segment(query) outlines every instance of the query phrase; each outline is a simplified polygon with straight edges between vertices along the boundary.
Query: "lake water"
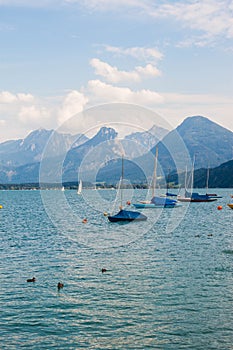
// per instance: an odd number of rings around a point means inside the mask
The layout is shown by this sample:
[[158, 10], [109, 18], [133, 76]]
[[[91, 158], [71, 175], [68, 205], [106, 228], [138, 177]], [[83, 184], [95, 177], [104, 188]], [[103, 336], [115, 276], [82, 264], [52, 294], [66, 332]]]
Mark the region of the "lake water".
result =
[[[107, 217], [102, 214], [113, 207], [115, 192], [110, 190], [94, 191], [89, 190], [83, 191], [83, 196], [78, 196], [76, 191], [0, 191], [0, 204], [4, 206], [0, 211], [0, 300], [1, 304], [0, 329], [0, 349], [16, 349], [169, 349], [233, 349], [233, 211], [226, 206], [232, 190], [215, 190], [224, 197], [213, 203], [182, 203], [181, 207], [173, 209], [147, 209], [142, 212], [148, 216], [147, 222], [134, 222], [126, 225], [109, 223]], [[146, 197], [146, 191], [140, 190], [124, 194], [133, 200]], [[36, 283], [26, 283], [27, 278], [36, 277]], [[64, 283], [64, 288], [58, 291], [57, 286], [58, 281]], [[86, 224], [82, 223], [83, 218], [89, 219]], [[102, 273], [101, 268], [106, 268], [108, 272]], [[222, 205], [223, 210], [217, 210], [218, 205]]]

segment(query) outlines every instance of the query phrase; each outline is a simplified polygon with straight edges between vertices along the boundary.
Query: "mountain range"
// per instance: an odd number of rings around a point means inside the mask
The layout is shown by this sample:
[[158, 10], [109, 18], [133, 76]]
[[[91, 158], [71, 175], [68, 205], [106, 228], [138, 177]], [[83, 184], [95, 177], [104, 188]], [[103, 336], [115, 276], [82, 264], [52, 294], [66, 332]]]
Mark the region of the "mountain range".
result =
[[[229, 179], [233, 145], [233, 133], [227, 129], [202, 116], [187, 117], [176, 129], [171, 131], [155, 126], [146, 132], [139, 132], [128, 135], [123, 139], [119, 139], [117, 131], [111, 128], [104, 127], [100, 129], [96, 135], [89, 139], [84, 135], [60, 134], [53, 130], [35, 130], [24, 139], [9, 141], [0, 144], [0, 183], [36, 183], [42, 179], [46, 182], [54, 183], [58, 182], [76, 182], [81, 178], [86, 181], [91, 182], [99, 181], [114, 184], [118, 181], [121, 173], [121, 158], [124, 154], [125, 162], [125, 177], [133, 183], [145, 183], [149, 181], [153, 172], [155, 148], [157, 146], [159, 151], [158, 164], [158, 176], [165, 177], [171, 173], [175, 181], [175, 174], [184, 172], [186, 166], [190, 169], [195, 156], [195, 185], [203, 184], [207, 166], [210, 167], [210, 187], [219, 183], [226, 186], [229, 181], [219, 181], [225, 170]], [[43, 168], [43, 177], [39, 176]]]

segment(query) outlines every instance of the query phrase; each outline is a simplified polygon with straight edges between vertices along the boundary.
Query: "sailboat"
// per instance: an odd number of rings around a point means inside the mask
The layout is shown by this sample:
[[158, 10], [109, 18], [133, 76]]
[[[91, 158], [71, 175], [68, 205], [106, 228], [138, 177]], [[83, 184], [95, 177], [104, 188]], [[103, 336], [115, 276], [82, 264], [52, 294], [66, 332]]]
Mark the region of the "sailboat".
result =
[[82, 191], [82, 179], [81, 181], [80, 179], [78, 188], [77, 193], [79, 195], [81, 195]]
[[167, 189], [166, 196], [171, 197], [177, 197], [177, 194], [169, 192], [169, 187], [170, 173], [170, 168], [168, 173], [167, 180]]
[[[187, 189], [187, 169], [186, 167], [185, 184], [185, 193], [184, 197], [179, 196], [177, 197], [178, 201], [183, 202], [209, 202], [216, 201], [217, 199], [217, 197], [213, 197], [207, 194], [200, 194], [196, 192], [189, 192]], [[191, 188], [193, 188], [194, 176], [194, 171], [195, 157], [194, 157], [191, 174]], [[208, 177], [207, 175], [207, 179], [208, 181]]]
[[120, 211], [115, 215], [112, 215], [108, 216], [108, 220], [111, 222], [124, 222], [139, 221], [143, 221], [147, 220], [147, 217], [143, 214], [139, 212], [135, 211], [124, 210], [123, 207], [123, 191], [122, 187], [124, 176], [124, 159], [122, 155], [122, 173], [119, 186], [121, 203], [120, 207]]
[[149, 201], [141, 201], [137, 203], [133, 204], [136, 208], [162, 208], [160, 207], [169, 208], [175, 208], [173, 207], [177, 206], [177, 200], [173, 199], [171, 199], [165, 196], [166, 197], [156, 196], [155, 194], [157, 170], [158, 151], [158, 147], [156, 147], [155, 161], [154, 166], [153, 178], [152, 183], [152, 199]]
[[208, 165], [207, 172], [206, 187], [206, 195], [211, 198], [221, 198], [223, 197], [219, 196], [215, 193], [208, 193], [209, 178], [210, 170]]
[[233, 209], [233, 196], [231, 196], [231, 200], [230, 203], [227, 203], [227, 206], [232, 209]]

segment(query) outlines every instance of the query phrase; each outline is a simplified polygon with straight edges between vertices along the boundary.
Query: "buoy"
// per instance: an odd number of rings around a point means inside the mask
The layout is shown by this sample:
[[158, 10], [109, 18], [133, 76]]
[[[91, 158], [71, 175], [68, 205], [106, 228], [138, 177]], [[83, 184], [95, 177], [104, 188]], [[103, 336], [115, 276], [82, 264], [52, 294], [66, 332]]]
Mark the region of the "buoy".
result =
[[104, 216], [108, 216], [108, 213], [106, 212], [103, 213]]
[[85, 218], [82, 220], [82, 223], [87, 223], [88, 220]]
[[218, 206], [217, 208], [218, 210], [222, 210], [222, 206]]
[[0, 205], [0, 209], [4, 208], [2, 207], [4, 206]]
[[131, 202], [129, 201], [126, 202], [127, 205], [131, 205]]

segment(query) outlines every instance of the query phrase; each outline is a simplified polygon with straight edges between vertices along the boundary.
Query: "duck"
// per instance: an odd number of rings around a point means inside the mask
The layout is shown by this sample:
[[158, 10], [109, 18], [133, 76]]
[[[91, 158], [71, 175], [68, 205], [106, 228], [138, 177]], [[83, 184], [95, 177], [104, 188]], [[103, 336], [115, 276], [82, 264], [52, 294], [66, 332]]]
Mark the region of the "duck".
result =
[[58, 290], [59, 290], [64, 287], [64, 284], [60, 282], [58, 282], [57, 286]]
[[36, 278], [34, 277], [26, 280], [28, 281], [26, 282], [35, 282], [36, 280]]

